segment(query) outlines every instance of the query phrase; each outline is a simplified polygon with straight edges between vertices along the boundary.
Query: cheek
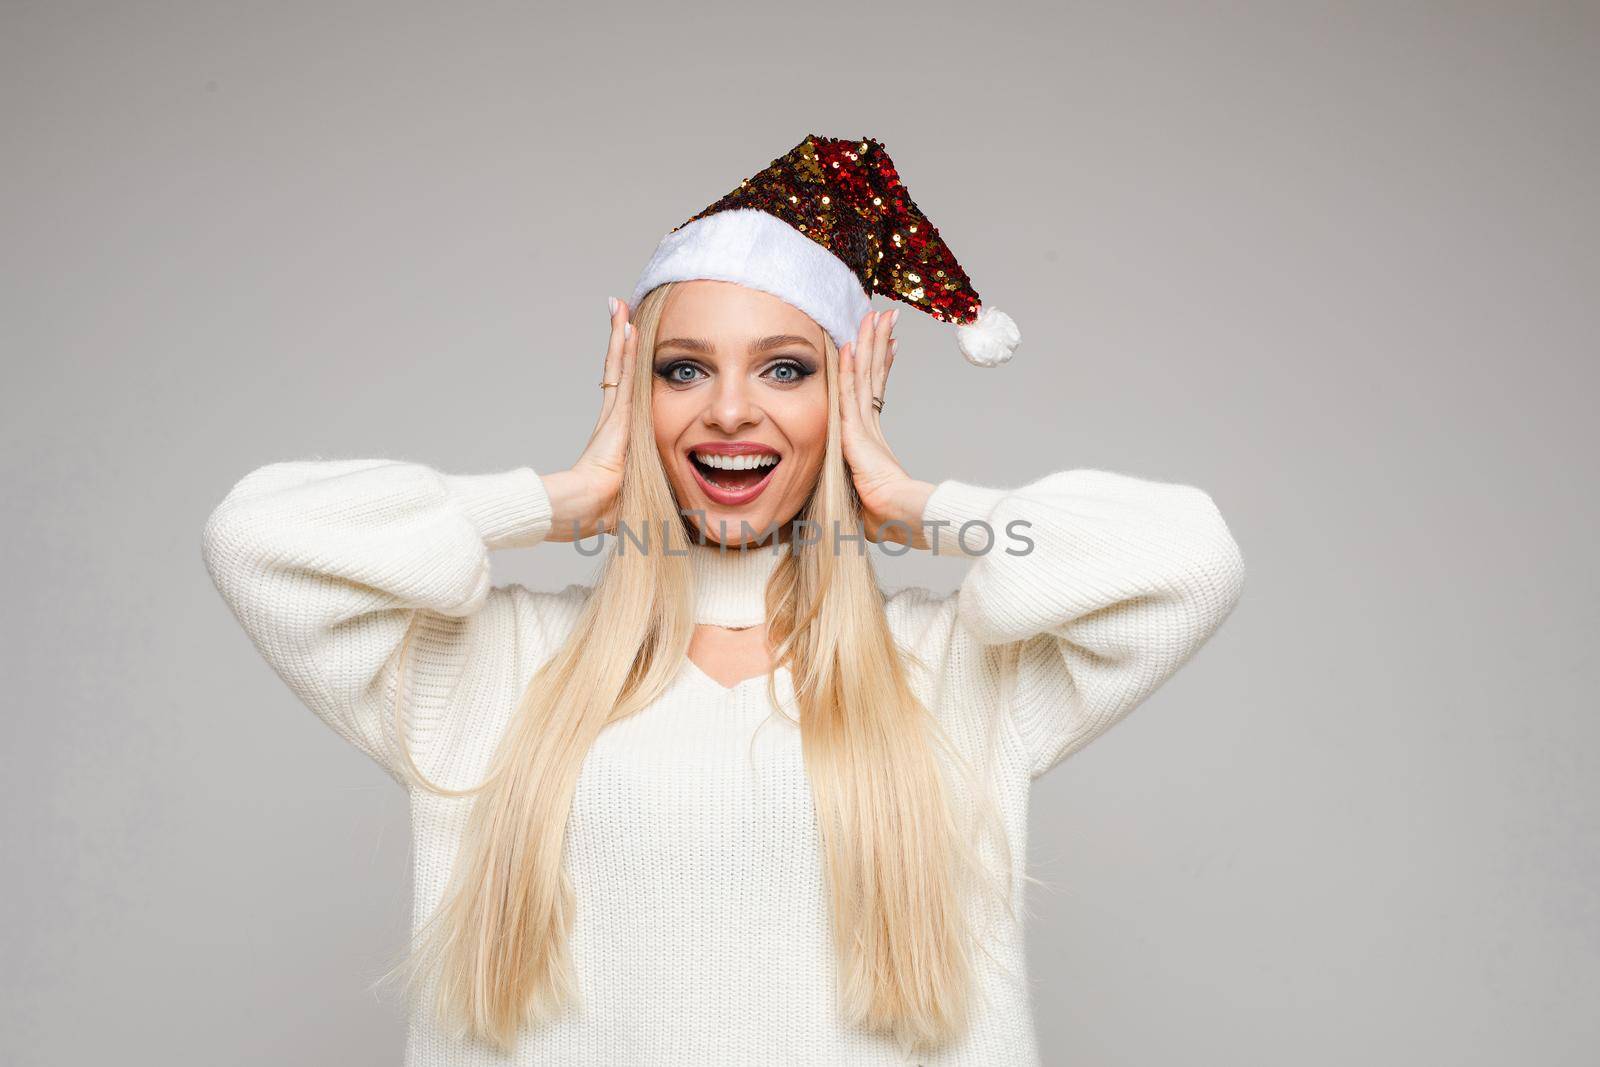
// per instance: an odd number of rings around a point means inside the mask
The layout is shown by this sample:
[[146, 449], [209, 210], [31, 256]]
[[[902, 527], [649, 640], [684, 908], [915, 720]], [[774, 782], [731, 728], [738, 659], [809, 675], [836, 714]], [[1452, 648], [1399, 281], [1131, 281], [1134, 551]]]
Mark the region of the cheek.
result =
[[805, 457], [809, 466], [819, 466], [826, 445], [827, 425], [826, 392], [819, 389], [817, 396], [795, 397], [793, 403], [785, 406], [779, 421], [785, 436], [794, 448]]
[[654, 436], [658, 449], [666, 460], [674, 453], [688, 421], [682, 404], [674, 404], [675, 394], [657, 389], [652, 399], [652, 420]]
[[828, 425], [828, 400], [825, 388], [819, 388], [803, 409], [796, 414], [795, 433], [795, 441], [804, 443], [804, 447], [820, 452], [825, 445]]

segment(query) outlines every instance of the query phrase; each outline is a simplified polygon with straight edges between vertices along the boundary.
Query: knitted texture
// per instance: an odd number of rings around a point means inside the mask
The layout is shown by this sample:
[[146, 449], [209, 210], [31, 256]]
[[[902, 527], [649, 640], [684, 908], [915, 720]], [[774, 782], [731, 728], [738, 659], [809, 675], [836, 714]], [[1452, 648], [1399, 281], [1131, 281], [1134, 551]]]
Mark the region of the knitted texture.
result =
[[[726, 688], [686, 659], [671, 689], [649, 708], [604, 730], [588, 755], [576, 789], [565, 858], [577, 901], [571, 944], [583, 1002], [557, 1020], [525, 1028], [511, 1056], [451, 1036], [420, 1011], [410, 1017], [405, 1062], [413, 1067], [704, 1064], [1038, 1064], [1022, 928], [991, 903], [972, 904], [989, 955], [979, 954], [975, 1019], [965, 1038], [937, 1054], [904, 1060], [889, 1039], [845, 1026], [834, 1005], [836, 973], [816, 823], [797, 730], [768, 704], [765, 675]], [[406, 678], [408, 743], [421, 769], [439, 784], [461, 788], [478, 782], [526, 684], [570, 631], [591, 587], [541, 591], [491, 581], [490, 550], [538, 544], [551, 530], [551, 505], [540, 476], [528, 466], [487, 474], [445, 474], [419, 463], [368, 459], [270, 463], [239, 480], [205, 523], [202, 553], [213, 580], [257, 649], [305, 706], [404, 784], [391, 734], [397, 648], [414, 619]], [[965, 572], [954, 594], [911, 588], [884, 594], [884, 610], [920, 698], [996, 795], [1013, 861], [1015, 910], [1021, 915], [1030, 782], [1116, 724], [1186, 662], [1228, 616], [1243, 590], [1243, 557], [1211, 498], [1198, 488], [1079, 468], [1006, 490], [948, 480], [938, 484], [924, 513]], [[695, 547], [696, 618], [734, 626], [760, 620], [763, 586], [778, 556]], [[439, 904], [471, 802], [411, 791], [416, 925]], [[792, 678], [778, 670], [779, 700], [795, 715]], [[1017, 519], [1033, 547], [1011, 537]]]

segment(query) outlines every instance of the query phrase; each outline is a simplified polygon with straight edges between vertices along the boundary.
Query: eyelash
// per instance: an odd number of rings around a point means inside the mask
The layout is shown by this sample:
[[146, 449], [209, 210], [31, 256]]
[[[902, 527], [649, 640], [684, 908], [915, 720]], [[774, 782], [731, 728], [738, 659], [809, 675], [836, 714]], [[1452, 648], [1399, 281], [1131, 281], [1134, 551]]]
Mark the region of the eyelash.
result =
[[[774, 370], [780, 367], [792, 367], [797, 373], [797, 377], [777, 383], [782, 386], [788, 387], [797, 385], [816, 372], [799, 361], [791, 359], [783, 359], [773, 364], [767, 371]], [[678, 360], [665, 365], [655, 373], [670, 385], [684, 385], [691, 384], [693, 380], [676, 379], [671, 376], [678, 367], [696, 367], [696, 364], [686, 360]]]

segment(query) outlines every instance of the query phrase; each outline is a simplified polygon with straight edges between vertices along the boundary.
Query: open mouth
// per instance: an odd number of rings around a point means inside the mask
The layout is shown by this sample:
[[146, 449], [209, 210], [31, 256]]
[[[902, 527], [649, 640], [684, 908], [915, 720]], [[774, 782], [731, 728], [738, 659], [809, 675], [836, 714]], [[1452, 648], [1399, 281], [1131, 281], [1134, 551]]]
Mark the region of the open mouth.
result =
[[688, 456], [691, 468], [702, 487], [714, 501], [727, 505], [742, 504], [754, 499], [765, 488], [782, 459], [776, 452], [762, 452], [738, 454], [723, 454], [707, 451], [690, 451]]

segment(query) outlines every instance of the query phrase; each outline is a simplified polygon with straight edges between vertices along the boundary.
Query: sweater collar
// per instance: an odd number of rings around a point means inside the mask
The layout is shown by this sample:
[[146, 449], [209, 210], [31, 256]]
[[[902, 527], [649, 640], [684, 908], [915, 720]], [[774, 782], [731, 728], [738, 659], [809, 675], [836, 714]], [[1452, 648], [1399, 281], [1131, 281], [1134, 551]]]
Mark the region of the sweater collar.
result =
[[695, 623], [735, 628], [759, 625], [765, 621], [765, 593], [768, 580], [789, 549], [785, 542], [776, 549], [770, 545], [762, 548], [730, 549], [715, 545], [690, 544], [689, 557], [694, 584]]

